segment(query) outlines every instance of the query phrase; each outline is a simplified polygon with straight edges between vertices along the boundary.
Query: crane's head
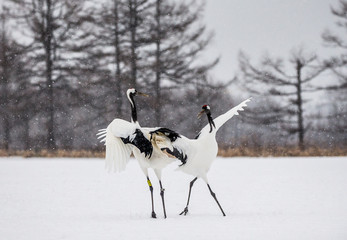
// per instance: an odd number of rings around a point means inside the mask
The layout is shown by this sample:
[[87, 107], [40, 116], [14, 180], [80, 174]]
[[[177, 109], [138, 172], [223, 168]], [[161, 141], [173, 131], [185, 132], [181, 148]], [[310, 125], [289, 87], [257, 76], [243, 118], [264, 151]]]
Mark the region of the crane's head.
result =
[[134, 88], [131, 88], [127, 90], [127, 95], [129, 99], [130, 96], [134, 96], [139, 95], [148, 97], [149, 95], [143, 93], [138, 91]]
[[198, 118], [202, 118], [201, 117], [204, 113], [209, 114], [210, 114], [210, 106], [208, 105], [203, 105], [202, 107], [202, 111], [198, 114]]

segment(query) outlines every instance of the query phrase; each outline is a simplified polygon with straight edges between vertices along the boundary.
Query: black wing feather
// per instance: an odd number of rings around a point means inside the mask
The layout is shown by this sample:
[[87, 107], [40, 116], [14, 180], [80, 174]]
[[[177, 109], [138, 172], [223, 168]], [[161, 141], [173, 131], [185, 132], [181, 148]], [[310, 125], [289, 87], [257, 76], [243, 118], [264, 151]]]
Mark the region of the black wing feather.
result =
[[131, 144], [138, 148], [139, 149], [141, 153], [145, 153], [145, 157], [149, 156], [149, 159], [151, 156], [153, 151], [153, 147], [151, 142], [145, 137], [140, 129], [136, 129], [135, 133], [135, 137], [131, 142], [130, 140], [130, 136], [129, 136], [126, 138], [121, 138], [124, 144]]
[[182, 162], [182, 165], [186, 163], [187, 157], [187, 155], [180, 151], [176, 148], [175, 149], [174, 147], [172, 152], [169, 148], [161, 148], [162, 151], [166, 151], [168, 154], [172, 155], [178, 159]]

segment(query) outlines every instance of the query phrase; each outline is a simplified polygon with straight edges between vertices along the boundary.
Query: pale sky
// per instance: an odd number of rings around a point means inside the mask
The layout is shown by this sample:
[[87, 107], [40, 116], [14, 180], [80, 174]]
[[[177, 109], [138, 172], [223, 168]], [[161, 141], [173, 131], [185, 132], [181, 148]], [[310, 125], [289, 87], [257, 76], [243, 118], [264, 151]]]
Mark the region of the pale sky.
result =
[[320, 57], [326, 56], [333, 51], [324, 47], [321, 35], [324, 30], [328, 28], [333, 29], [337, 19], [331, 13], [330, 6], [338, 7], [338, 0], [207, 0], [205, 11], [204, 21], [209, 29], [215, 31], [215, 36], [213, 41], [207, 51], [207, 56], [221, 56], [221, 60], [217, 67], [212, 71], [212, 75], [220, 80], [225, 79], [231, 79], [238, 67], [238, 54], [241, 49], [251, 57], [252, 62], [258, 63], [263, 54], [267, 52], [272, 56], [279, 57], [288, 57], [291, 51], [294, 47], [303, 46], [310, 52], [317, 52]]

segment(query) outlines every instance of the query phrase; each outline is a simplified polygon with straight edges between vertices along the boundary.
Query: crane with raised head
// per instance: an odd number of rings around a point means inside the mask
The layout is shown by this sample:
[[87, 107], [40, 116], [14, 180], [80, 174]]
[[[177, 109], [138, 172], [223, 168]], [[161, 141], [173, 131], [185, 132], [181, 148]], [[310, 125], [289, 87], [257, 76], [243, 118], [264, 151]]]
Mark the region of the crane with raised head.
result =
[[198, 178], [200, 178], [204, 180], [211, 194], [224, 216], [226, 215], [208, 181], [207, 174], [211, 166], [217, 155], [218, 149], [218, 145], [216, 139], [216, 134], [220, 127], [235, 115], [239, 115], [238, 111], [243, 111], [250, 99], [249, 98], [225, 113], [214, 119], [212, 117], [210, 106], [206, 105], [202, 106], [202, 111], [197, 115], [200, 117], [205, 113], [207, 117], [208, 123], [200, 132], [195, 139], [190, 139], [177, 133], [173, 134], [172, 131], [165, 128], [160, 128], [150, 132], [152, 141], [155, 141], [157, 146], [169, 157], [179, 159], [182, 163], [177, 169], [194, 176], [196, 177], [190, 182], [189, 189], [188, 198], [186, 206], [180, 215], [188, 213], [188, 208], [193, 185]]
[[112, 171], [119, 172], [124, 170], [129, 160], [132, 152], [133, 153], [146, 177], [151, 194], [152, 212], [151, 217], [156, 219], [156, 214], [154, 210], [153, 190], [153, 186], [148, 173], [149, 168], [153, 169], [159, 181], [164, 217], [167, 218], [164, 197], [164, 190], [161, 179], [162, 169], [175, 160], [176, 159], [170, 158], [157, 147], [156, 142], [150, 140], [150, 136], [149, 132], [157, 130], [159, 128], [145, 128], [141, 127], [137, 119], [137, 111], [134, 97], [138, 95], [149, 96], [138, 91], [133, 88], [127, 90], [127, 97], [131, 106], [131, 122], [116, 118], [110, 123], [106, 129], [100, 129], [98, 135], [101, 142], [105, 142], [106, 148], [106, 167]]

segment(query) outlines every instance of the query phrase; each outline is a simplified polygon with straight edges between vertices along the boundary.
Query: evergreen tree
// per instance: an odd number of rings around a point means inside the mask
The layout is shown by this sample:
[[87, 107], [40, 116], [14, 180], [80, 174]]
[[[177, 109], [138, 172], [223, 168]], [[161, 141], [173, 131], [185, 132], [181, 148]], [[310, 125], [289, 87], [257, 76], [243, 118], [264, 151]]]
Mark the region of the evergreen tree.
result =
[[[22, 35], [31, 42], [26, 46], [30, 50], [28, 54], [30, 62], [34, 65], [33, 71], [35, 74], [33, 84], [37, 85], [39, 89], [36, 101], [38, 101], [42, 118], [46, 119], [47, 133], [46, 140], [47, 148], [52, 150], [57, 148], [57, 144], [56, 140], [59, 128], [56, 126], [60, 124], [57, 119], [59, 114], [68, 117], [69, 108], [66, 103], [70, 102], [79, 101], [79, 94], [75, 89], [80, 88], [79, 83], [84, 81], [87, 73], [93, 72], [93, 63], [83, 56], [83, 50], [87, 41], [88, 35], [84, 32], [80, 30], [88, 17], [88, 13], [80, 2], [73, 2], [66, 0], [35, 0], [31, 1], [27, 0], [9, 0], [12, 12], [12, 16], [23, 30]], [[66, 131], [60, 131], [60, 137], [66, 136]], [[65, 97], [65, 101], [59, 100]]]
[[[3, 139], [3, 148], [9, 150], [11, 143], [11, 137], [19, 139], [25, 149], [29, 149], [29, 129], [28, 124], [35, 111], [35, 107], [28, 108], [28, 104], [32, 104], [33, 87], [27, 82], [32, 73], [31, 70], [32, 65], [26, 60], [26, 48], [14, 40], [9, 31], [7, 24], [9, 16], [8, 9], [3, 8], [0, 17], [1, 22], [0, 33], [0, 105]], [[19, 126], [21, 129], [17, 131]], [[17, 148], [14, 145], [13, 148]]]
[[162, 116], [166, 103], [170, 101], [170, 91], [173, 89], [186, 89], [190, 86], [206, 85], [207, 72], [217, 64], [218, 58], [208, 63], [199, 63], [199, 58], [210, 42], [212, 38], [213, 34], [207, 32], [206, 26], [202, 24], [202, 15], [204, 8], [203, 4], [197, 4], [193, 1], [185, 2], [155, 0], [154, 17], [152, 18], [150, 31], [153, 44], [152, 50], [148, 51], [148, 59], [152, 60], [149, 67], [152, 73], [150, 79], [154, 79], [149, 83], [154, 92], [155, 100], [154, 105], [156, 124], [160, 125], [164, 117]]

